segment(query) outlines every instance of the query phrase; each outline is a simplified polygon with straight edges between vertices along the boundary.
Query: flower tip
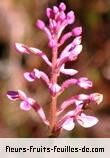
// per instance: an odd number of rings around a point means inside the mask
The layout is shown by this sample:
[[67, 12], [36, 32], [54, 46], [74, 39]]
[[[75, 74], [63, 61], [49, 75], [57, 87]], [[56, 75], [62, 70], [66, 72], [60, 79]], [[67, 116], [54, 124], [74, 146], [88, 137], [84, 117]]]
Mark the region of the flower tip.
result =
[[39, 79], [40, 79], [41, 75], [40, 76], [40, 71], [38, 69], [34, 68], [33, 72], [35, 77]]
[[71, 11], [67, 13], [67, 20], [68, 24], [72, 24], [74, 22], [75, 18], [74, 12], [72, 11]]
[[81, 77], [78, 81], [77, 84], [82, 88], [86, 89], [91, 88], [93, 84], [92, 85], [92, 81], [88, 80], [89, 79], [85, 77]]
[[97, 103], [95, 104], [100, 104], [103, 100], [103, 95], [99, 93], [94, 93], [90, 95], [90, 99], [95, 102]]
[[59, 6], [59, 8], [63, 11], [67, 10], [66, 9], [66, 6], [62, 1]]
[[76, 27], [72, 30], [72, 34], [75, 36], [79, 36], [82, 32], [82, 27]]
[[32, 82], [35, 80], [35, 75], [33, 73], [25, 72], [24, 75], [24, 77], [27, 81]]
[[45, 23], [41, 20], [37, 20], [36, 25], [39, 29], [43, 30], [45, 27]]
[[20, 43], [15, 43], [15, 47], [18, 52], [23, 53], [30, 54], [28, 53], [27, 53], [26, 49], [22, 46], [24, 45]]
[[19, 97], [19, 95], [17, 91], [8, 91], [6, 95], [7, 95], [8, 99], [13, 100], [13, 101], [18, 99]]
[[51, 8], [47, 8], [46, 10], [46, 14], [48, 18], [50, 18], [52, 13], [52, 9]]
[[53, 10], [54, 14], [58, 13], [59, 9], [55, 6], [53, 6]]

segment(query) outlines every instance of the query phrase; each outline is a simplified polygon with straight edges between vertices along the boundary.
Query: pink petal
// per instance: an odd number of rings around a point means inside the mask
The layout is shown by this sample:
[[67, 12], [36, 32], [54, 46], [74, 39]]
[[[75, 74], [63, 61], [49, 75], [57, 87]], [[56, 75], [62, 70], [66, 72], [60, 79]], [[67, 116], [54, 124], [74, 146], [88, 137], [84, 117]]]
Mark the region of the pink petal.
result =
[[51, 63], [46, 55], [39, 49], [31, 47], [29, 47], [20, 43], [15, 43], [16, 50], [19, 52], [24, 54], [28, 54], [33, 53], [40, 56], [50, 67], [51, 65]]
[[72, 85], [78, 84], [77, 83], [77, 79], [76, 79], [72, 78], [74, 79], [69, 79], [63, 82], [61, 86], [61, 92], [62, 92], [67, 88]]
[[88, 78], [84, 77], [83, 77], [79, 78], [79, 79], [77, 83], [77, 85], [78, 85], [82, 88], [88, 89], [88, 88], [92, 87], [92, 81], [89, 81]]
[[33, 74], [29, 72], [25, 72], [24, 74], [25, 80], [26, 78], [29, 82], [33, 82], [36, 78], [35, 75], [31, 75]]
[[75, 105], [78, 106], [83, 105], [83, 101], [82, 100], [78, 100], [76, 99], [75, 101]]
[[23, 44], [19, 43], [15, 43], [15, 47], [18, 52], [25, 54], [29, 54], [29, 53], [25, 48]]
[[69, 53], [71, 48], [75, 46], [75, 47], [71, 52], [75, 54], [73, 55], [79, 55], [82, 50], [82, 45], [80, 45], [81, 43], [81, 36], [79, 36], [75, 38], [71, 43], [66, 46], [60, 55], [60, 58], [66, 57], [64, 56], [71, 54]]
[[61, 60], [62, 59], [66, 56], [68, 55], [69, 51], [71, 48], [73, 44], [74, 43], [71, 43], [67, 45], [61, 53], [60, 56], [59, 60], [60, 59]]
[[58, 16], [59, 22], [60, 23], [62, 23], [66, 18], [66, 14], [62, 11], [60, 11], [60, 15]]
[[75, 98], [74, 96], [66, 100], [61, 104], [60, 109], [64, 111], [66, 108], [72, 104], [74, 104], [76, 99]]
[[66, 108], [73, 104], [77, 106], [81, 106], [81, 108], [85, 100], [86, 100], [90, 97], [89, 96], [82, 94], [79, 95], [73, 96], [70, 98], [64, 101], [60, 106], [60, 108], [59, 113], [63, 112]]
[[63, 11], [67, 10], [66, 9], [66, 6], [62, 1], [59, 6], [59, 8]]
[[71, 34], [73, 33], [69, 32], [65, 34], [61, 37], [59, 44], [60, 42], [60, 45], [65, 44], [63, 43], [73, 35]]
[[[37, 20], [36, 25], [39, 29], [43, 30], [47, 35], [50, 41], [51, 37], [51, 33], [50, 30], [46, 27], [45, 23], [41, 20]], [[49, 12], [50, 7], [49, 9], [48, 7], [47, 11], [47, 15], [48, 17], [50, 13]]]
[[81, 115], [77, 117], [77, 122], [82, 126], [86, 128], [92, 127], [93, 126], [98, 123], [98, 119], [97, 118], [92, 116], [88, 116], [83, 113]]
[[51, 40], [52, 39], [52, 35], [50, 31], [46, 26], [44, 29], [44, 30], [47, 35], [48, 39]]
[[88, 89], [88, 88], [92, 87], [92, 82], [90, 81], [86, 78], [82, 78], [78, 79], [72, 78], [73, 79], [69, 79], [63, 82], [61, 86], [61, 92], [62, 92], [67, 88], [72, 85], [77, 85], [81, 87], [82, 88]]
[[26, 94], [22, 91], [20, 90], [18, 90], [18, 93], [21, 100], [26, 100], [27, 98]]
[[[72, 118], [72, 123], [73, 121], [74, 110], [71, 111], [67, 112], [57, 123], [57, 128], [60, 129], [61, 129], [63, 125], [66, 121], [67, 120], [71, 118]], [[57, 115], [58, 117], [58, 112]]]
[[74, 69], [65, 69], [63, 64], [61, 68], [60, 67], [60, 72], [62, 72], [64, 74], [72, 76], [78, 73], [78, 71]]
[[35, 77], [39, 79], [41, 78], [41, 79], [45, 81], [48, 86], [50, 82], [48, 77], [47, 74], [42, 71], [37, 70], [39, 69], [34, 69]]
[[82, 49], [82, 45], [76, 45], [76, 47], [71, 51], [70, 55], [73, 56], [77, 56], [81, 53]]
[[76, 45], [74, 49], [71, 50], [73, 43], [72, 43], [68, 45], [62, 52], [58, 60], [57, 61], [57, 67], [59, 67], [59, 68], [68, 61], [72, 61], [76, 60], [78, 56], [82, 50], [82, 45]]
[[42, 71], [40, 71], [40, 75], [43, 81], [44, 80], [45, 81], [48, 86], [50, 82], [50, 81], [47, 75], [47, 74]]
[[39, 115], [43, 122], [47, 125], [49, 125], [49, 124], [48, 120], [47, 120], [44, 112], [41, 106], [36, 102], [31, 106], [34, 108], [34, 109]]
[[78, 36], [82, 33], [82, 27], [75, 27], [72, 31], [73, 35]]
[[68, 24], [72, 24], [75, 20], [75, 16], [73, 11], [71, 11], [67, 13], [67, 20]]
[[74, 128], [75, 124], [73, 121], [73, 118], [69, 118], [63, 123], [62, 128], [69, 131], [70, 131]]
[[85, 94], [79, 94], [78, 96], [77, 94], [77, 99], [80, 100], [85, 100], [89, 99], [89, 96]]
[[51, 8], [47, 8], [46, 10], [46, 14], [48, 18], [52, 18], [53, 12]]
[[53, 13], [56, 14], [60, 11], [59, 10], [58, 7], [54, 6], [53, 7]]
[[68, 24], [67, 19], [64, 19], [64, 20], [60, 26], [58, 32], [57, 38], [59, 39], [63, 31]]
[[32, 82], [36, 79], [40, 79], [40, 78], [45, 81], [47, 85], [49, 85], [49, 81], [50, 82], [48, 77], [43, 71], [39, 71], [39, 70], [35, 68], [32, 72], [26, 72], [25, 71], [24, 76], [28, 81]]
[[20, 104], [20, 107], [22, 110], [29, 111], [31, 108], [30, 104], [26, 101], [22, 101]]
[[39, 29], [43, 30], [45, 27], [45, 23], [41, 20], [37, 20], [36, 25]]
[[50, 67], [52, 65], [47, 56], [40, 50], [36, 48], [31, 47], [27, 49], [29, 50], [29, 51], [37, 55], [39, 55]]
[[35, 104], [36, 101], [35, 100], [31, 98], [27, 98], [27, 102], [31, 105]]
[[[80, 48], [82, 51], [82, 45], [79, 44], [81, 44], [81, 36], [79, 36], [75, 38], [72, 43], [73, 43], [73, 46], [80, 45]], [[78, 48], [77, 47], [77, 49], [78, 49]]]
[[35, 68], [33, 71], [35, 75], [36, 78], [40, 79], [41, 75], [39, 70]]

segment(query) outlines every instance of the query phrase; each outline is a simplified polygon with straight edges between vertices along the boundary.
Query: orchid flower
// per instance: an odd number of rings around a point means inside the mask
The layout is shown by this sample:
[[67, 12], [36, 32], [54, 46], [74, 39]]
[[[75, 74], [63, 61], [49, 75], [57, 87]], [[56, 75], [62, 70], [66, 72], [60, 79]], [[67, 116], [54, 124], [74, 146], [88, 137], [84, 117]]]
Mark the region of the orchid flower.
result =
[[[49, 127], [51, 135], [55, 137], [57, 132], [59, 131], [59, 134], [64, 129], [69, 131], [73, 129], [75, 125], [75, 122], [86, 128], [91, 127], [97, 123], [98, 119], [93, 116], [89, 116], [84, 113], [85, 107], [88, 107], [90, 103], [97, 105], [101, 103], [103, 99], [103, 95], [99, 93], [83, 94], [78, 94], [71, 97], [65, 100], [58, 107], [57, 102], [58, 97], [64, 92], [64, 90], [73, 85], [75, 85], [86, 90], [87, 89], [92, 88], [93, 84], [87, 77], [83, 77], [77, 78], [76, 75], [79, 71], [74, 69], [65, 68], [65, 64], [72, 61], [72, 62], [76, 60], [80, 54], [82, 50], [81, 38], [82, 28], [81, 26], [74, 27], [70, 32], [63, 34], [63, 30], [69, 25], [74, 23], [75, 17], [73, 10], [66, 13], [66, 5], [62, 2], [57, 6], [53, 6], [53, 8], [47, 8], [46, 13], [49, 23], [47, 26], [42, 20], [38, 19], [36, 23], [36, 27], [45, 32], [48, 38], [48, 45], [52, 51], [52, 57], [51, 62], [48, 58], [45, 52], [39, 49], [19, 43], [15, 43], [15, 47], [18, 53], [25, 54], [29, 55], [34, 54], [41, 57], [49, 67], [51, 71], [50, 73], [50, 77], [44, 72], [35, 68], [30, 72], [25, 72], [24, 77], [27, 81], [32, 82], [38, 79], [42, 79], [46, 84], [51, 96], [51, 106], [49, 107], [50, 111], [50, 116], [47, 118], [43, 109], [41, 105], [39, 104], [33, 99], [27, 96], [24, 92], [20, 90], [14, 91], [8, 91], [7, 96], [11, 101], [19, 100], [21, 101], [20, 106], [21, 109], [27, 111], [31, 110], [32, 108], [37, 112], [44, 123]], [[66, 80], [61, 84], [58, 83], [58, 78], [62, 72], [66, 77], [67, 75], [72, 77]], [[59, 49], [70, 37], [74, 39], [59, 53]], [[67, 111], [67, 108], [71, 106], [72, 107], [72, 111]]]
[[7, 92], [7, 96], [10, 100], [15, 101], [16, 100], [20, 100], [21, 101], [20, 106], [21, 109], [25, 111], [28, 111], [32, 108], [38, 113], [43, 122], [47, 125], [49, 125], [49, 123], [46, 119], [45, 113], [44, 112], [41, 106], [33, 99], [29, 97], [27, 97], [27, 96], [23, 91], [19, 90], [17, 91], [9, 91]]
[[88, 128], [94, 126], [98, 121], [98, 119], [97, 118], [93, 116], [89, 116], [83, 113], [83, 104], [78, 105], [75, 109], [76, 110], [72, 110], [66, 113], [63, 118], [60, 118], [62, 119], [58, 121], [57, 131], [58, 129], [62, 129], [62, 128], [69, 131], [73, 129], [75, 126], [75, 122], [76, 122], [82, 126], [83, 127]]

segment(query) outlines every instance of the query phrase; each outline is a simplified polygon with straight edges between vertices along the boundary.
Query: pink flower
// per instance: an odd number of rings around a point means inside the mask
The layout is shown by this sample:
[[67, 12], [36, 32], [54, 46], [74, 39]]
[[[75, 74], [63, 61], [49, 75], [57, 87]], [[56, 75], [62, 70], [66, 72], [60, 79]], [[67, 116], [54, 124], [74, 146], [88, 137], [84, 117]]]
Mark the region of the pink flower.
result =
[[31, 98], [28, 98], [24, 92], [20, 90], [16, 91], [9, 91], [7, 92], [7, 96], [10, 100], [14, 101], [15, 100], [19, 100], [17, 99], [21, 100], [20, 107], [21, 109], [26, 111], [30, 110], [32, 106], [35, 102], [35, 100]]
[[47, 120], [44, 112], [42, 108], [35, 100], [31, 98], [26, 96], [26, 95], [23, 91], [19, 90], [17, 91], [9, 91], [7, 92], [7, 96], [10, 100], [15, 101], [16, 100], [20, 100], [21, 101], [20, 106], [21, 109], [27, 111], [28, 111], [32, 108], [38, 113], [43, 122], [47, 125], [49, 125], [49, 124], [48, 120]]
[[61, 120], [59, 120], [57, 128], [60, 129], [58, 128], [62, 128], [69, 131], [73, 129], [75, 126], [75, 122], [76, 120], [78, 124], [79, 123], [82, 127], [88, 128], [94, 126], [96, 123], [97, 125], [98, 119], [96, 117], [90, 116], [87, 115], [83, 113], [82, 105], [81, 105], [77, 107], [76, 108], [76, 109], [72, 111], [70, 111], [66, 114], [64, 116]]
[[48, 77], [43, 71], [39, 71], [39, 70], [35, 68], [32, 72], [26, 72], [24, 73], [24, 77], [30, 82], [32, 82], [36, 80], [36, 79], [40, 79], [44, 80], [47, 85], [49, 85], [50, 82]]
[[91, 87], [92, 87], [92, 82], [88, 80], [89, 79], [85, 77], [81, 77], [81, 79], [80, 77], [77, 83], [80, 87], [87, 89]]
[[82, 88], [87, 89], [92, 87], [92, 83], [89, 79], [88, 81], [88, 78], [84, 77], [80, 77], [82, 78], [76, 79], [74, 78], [66, 80], [66, 82], [65, 80], [61, 86], [61, 92], [62, 92], [67, 88], [72, 85], [77, 85]]
[[85, 105], [86, 102], [86, 104], [93, 103], [100, 104], [101, 103], [103, 99], [103, 95], [99, 93], [93, 93], [89, 95], [84, 94], [80, 94], [75, 96], [73, 96], [66, 100], [60, 105], [60, 109], [57, 114], [59, 115], [61, 113], [68, 107], [71, 105], [79, 106], [80, 105]]
[[51, 67], [51, 63], [45, 54], [46, 53], [44, 53], [39, 49], [31, 47], [29, 47], [20, 43], [15, 43], [15, 47], [18, 52], [24, 54], [31, 54], [32, 53], [39, 56]]

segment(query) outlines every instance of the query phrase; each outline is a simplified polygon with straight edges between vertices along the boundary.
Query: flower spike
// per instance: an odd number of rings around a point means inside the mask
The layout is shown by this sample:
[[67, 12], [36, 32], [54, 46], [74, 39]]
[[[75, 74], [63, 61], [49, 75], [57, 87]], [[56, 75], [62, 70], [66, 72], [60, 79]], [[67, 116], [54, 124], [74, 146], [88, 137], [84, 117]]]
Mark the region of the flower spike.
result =
[[[43, 123], [45, 123], [49, 128], [52, 137], [58, 136], [63, 129], [70, 131], [74, 129], [76, 122], [80, 125], [85, 128], [91, 127], [98, 123], [98, 119], [96, 117], [87, 115], [85, 113], [85, 109], [88, 108], [90, 103], [92, 104], [99, 105], [103, 99], [103, 95], [97, 92], [88, 94], [77, 94], [66, 99], [58, 106], [57, 104], [59, 96], [69, 87], [75, 85], [82, 89], [82, 88], [86, 90], [93, 87], [93, 83], [86, 77], [81, 77], [73, 76], [80, 72], [77, 70], [70, 68], [66, 68], [66, 62], [72, 62], [76, 60], [80, 54], [82, 50], [81, 36], [82, 32], [82, 26], [76, 26], [70, 31], [64, 34], [63, 33], [64, 29], [69, 25], [75, 23], [75, 15], [73, 11], [66, 12], [66, 7], [65, 3], [61, 2], [58, 6], [54, 6], [46, 9], [46, 15], [48, 19], [48, 26], [43, 20], [38, 19], [36, 23], [36, 27], [45, 32], [48, 38], [48, 48], [50, 46], [52, 59], [50, 61], [47, 56], [42, 50], [19, 43], [15, 43], [15, 47], [18, 52], [22, 54], [32, 54], [40, 56], [46, 63], [49, 67], [50, 75], [47, 75], [46, 73], [35, 68], [30, 72], [25, 72], [24, 77], [27, 81], [32, 82], [38, 79], [42, 79], [46, 84], [50, 93], [51, 97], [51, 105], [47, 105], [47, 108], [50, 110], [48, 120], [41, 105], [39, 105], [37, 101], [27, 96], [24, 92], [20, 90], [14, 91], [7, 91], [7, 97], [12, 101], [20, 100], [20, 109], [27, 111], [34, 109], [36, 113], [38, 113]], [[58, 83], [61, 73], [71, 78], [67, 79], [61, 84]], [[63, 44], [67, 42], [69, 38], [72, 38], [71, 42], [65, 46], [63, 50], [59, 49]], [[71, 110], [68, 109], [71, 105]]]

